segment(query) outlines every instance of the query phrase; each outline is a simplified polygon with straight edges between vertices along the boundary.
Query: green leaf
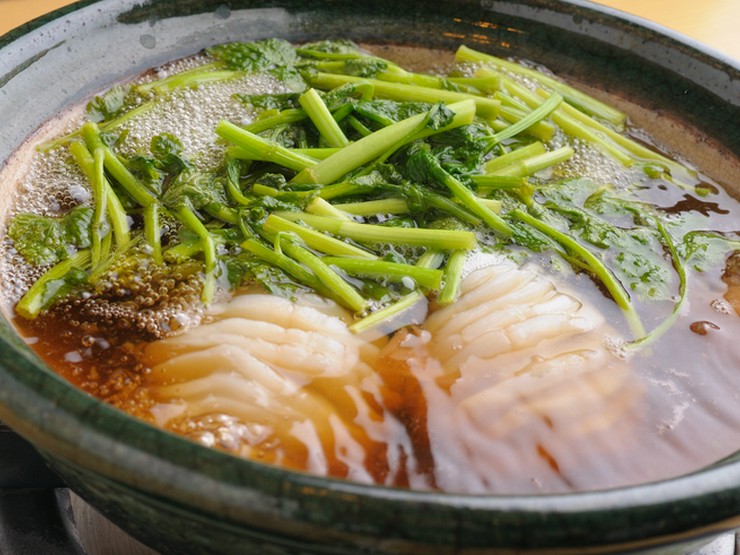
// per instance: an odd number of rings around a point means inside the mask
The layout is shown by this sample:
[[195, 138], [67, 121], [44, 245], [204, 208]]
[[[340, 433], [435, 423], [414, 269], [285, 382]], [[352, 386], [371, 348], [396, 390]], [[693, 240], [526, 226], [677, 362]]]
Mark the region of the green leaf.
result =
[[363, 55], [357, 44], [350, 40], [346, 39], [338, 40], [324, 40], [307, 43], [296, 49], [301, 56], [316, 57], [354, 57]]
[[235, 42], [214, 46], [207, 49], [207, 53], [224, 63], [228, 69], [252, 73], [295, 65], [298, 57], [292, 45], [287, 41], [273, 38], [254, 42]]
[[196, 210], [201, 209], [212, 203], [221, 204], [228, 204], [229, 199], [225, 189], [225, 182], [214, 174], [209, 172], [191, 171], [182, 172], [171, 184], [162, 196], [162, 201], [164, 205], [173, 210], [183, 206]]
[[587, 179], [576, 179], [555, 184], [541, 189], [538, 196], [551, 217], [556, 216], [566, 225], [571, 235], [602, 249], [605, 260], [622, 284], [643, 300], [671, 300], [674, 294], [672, 287], [674, 272], [670, 261], [666, 254], [660, 232], [656, 224], [661, 218], [656, 211], [629, 198], [627, 192], [616, 193]]
[[374, 77], [380, 72], [384, 70], [388, 67], [388, 63], [381, 59], [373, 57], [367, 56], [347, 60], [344, 65], [343, 73], [350, 75], [362, 77]]
[[66, 237], [70, 243], [79, 249], [84, 249], [90, 247], [90, 224], [92, 217], [92, 208], [84, 206], [79, 206], [72, 209], [62, 220], [62, 226]]
[[267, 72], [281, 82], [283, 86], [294, 93], [301, 93], [307, 90], [308, 86], [302, 75], [302, 73], [293, 67], [277, 67]]
[[451, 124], [454, 118], [454, 112], [447, 107], [445, 103], [437, 103], [430, 108], [428, 117], [426, 121], [426, 127], [430, 129], [436, 130], [444, 128]]
[[86, 282], [88, 277], [85, 270], [89, 265], [91, 257], [89, 250], [80, 250], [68, 258], [48, 268], [33, 284], [25, 293], [15, 307], [16, 312], [26, 319], [34, 319], [44, 310], [50, 306], [57, 300], [65, 296], [80, 285]]
[[281, 94], [238, 94], [234, 95], [237, 100], [246, 105], [250, 105], [260, 111], [273, 110], [281, 111], [287, 109], [292, 109], [301, 107], [298, 101], [298, 94], [294, 93], [285, 93]]
[[90, 227], [93, 215], [93, 208], [85, 206], [78, 206], [69, 211], [66, 215], [60, 218], [42, 216], [33, 214], [19, 214], [12, 219], [9, 224], [8, 233], [19, 253], [32, 265], [43, 266], [55, 264], [67, 258], [78, 249], [89, 248], [91, 244], [90, 233]]
[[740, 250], [740, 236], [728, 237], [711, 232], [695, 231], [685, 234], [682, 241], [677, 247], [679, 254], [694, 270], [702, 272], [722, 264], [730, 252]]
[[398, 102], [390, 100], [380, 99], [357, 102], [354, 106], [355, 112], [376, 123], [385, 126], [397, 122], [415, 115], [429, 111], [433, 105], [429, 103], [419, 102]]
[[116, 118], [126, 111], [127, 105], [126, 100], [131, 88], [130, 86], [122, 86], [118, 85], [113, 87], [104, 94], [93, 98], [87, 105], [87, 113], [90, 120], [97, 123], [108, 121]]
[[444, 168], [453, 173], [476, 173], [483, 163], [483, 159], [491, 149], [489, 140], [492, 132], [491, 127], [479, 122], [457, 128], [432, 137], [428, 140], [433, 152]]

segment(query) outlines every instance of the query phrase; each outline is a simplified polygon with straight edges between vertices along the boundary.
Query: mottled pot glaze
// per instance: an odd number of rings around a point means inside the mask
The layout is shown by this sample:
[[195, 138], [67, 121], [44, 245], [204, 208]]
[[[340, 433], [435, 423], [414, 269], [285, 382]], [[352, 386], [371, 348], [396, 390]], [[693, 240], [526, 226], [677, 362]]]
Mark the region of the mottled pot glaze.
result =
[[[633, 550], [672, 550], [703, 542], [714, 534], [740, 526], [740, 462], [734, 462], [672, 480], [616, 490], [551, 496], [474, 496], [416, 492], [366, 486], [285, 471], [208, 450], [130, 418], [71, 387], [45, 368], [22, 342], [5, 318], [0, 323], [0, 417], [33, 442], [75, 491], [130, 533], [164, 553], [413, 553], [436, 554], [539, 552], [558, 553], [594, 553]], [[279, 37], [294, 41], [347, 37], [363, 43], [419, 46], [451, 51], [461, 43], [494, 53], [532, 59], [630, 109], [633, 119], [656, 130], [658, 138], [677, 151], [690, 153], [704, 171], [740, 195], [740, 71], [736, 63], [662, 30], [585, 2], [542, 0], [328, 2], [248, 0], [103, 0], [80, 2], [0, 37], [0, 121], [3, 127], [0, 158], [5, 165], [15, 149], [42, 124], [95, 92], [148, 68], [219, 42]]]

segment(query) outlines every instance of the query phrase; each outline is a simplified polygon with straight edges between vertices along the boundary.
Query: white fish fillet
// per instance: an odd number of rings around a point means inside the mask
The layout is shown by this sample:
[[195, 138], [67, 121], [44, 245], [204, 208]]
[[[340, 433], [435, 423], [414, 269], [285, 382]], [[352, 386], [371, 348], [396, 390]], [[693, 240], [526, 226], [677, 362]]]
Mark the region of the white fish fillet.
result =
[[[567, 491], [579, 477], [569, 475], [570, 463], [579, 458], [587, 460], [592, 452], [608, 453], [617, 437], [628, 432], [632, 412], [636, 409], [641, 391], [626, 362], [612, 355], [604, 341], [614, 334], [596, 308], [570, 294], [542, 272], [533, 268], [521, 268], [511, 262], [504, 261], [469, 273], [462, 282], [459, 301], [434, 312], [423, 325], [428, 332], [426, 348], [430, 356], [420, 373], [427, 397], [438, 396], [437, 402], [450, 408], [430, 412], [428, 425], [437, 471], [437, 483], [446, 489], [462, 491], [533, 489], [527, 480], [546, 482], [548, 489]], [[449, 390], [440, 394], [437, 383], [450, 383]]]
[[[152, 411], [161, 418], [186, 419], [194, 426], [219, 414], [228, 415], [242, 423], [259, 424], [267, 433], [259, 437], [259, 445], [242, 442], [240, 453], [247, 456], [254, 455], [265, 446], [283, 445], [275, 450], [277, 460], [303, 452], [309, 469], [323, 473], [333, 461], [346, 465], [348, 476], [367, 476], [362, 457], [347, 456], [362, 451], [357, 446], [370, 438], [383, 436], [383, 420], [367, 399], [378, 395], [377, 383], [367, 378], [372, 375], [371, 366], [380, 349], [351, 334], [335, 306], [325, 313], [316, 306], [306, 306], [278, 297], [262, 294], [248, 294], [214, 307], [207, 322], [180, 335], [155, 342], [148, 346], [145, 355], [151, 370], [148, 379], [151, 394], [165, 409]], [[373, 421], [365, 430], [357, 421]], [[184, 408], [181, 412], [171, 408], [179, 404]]]

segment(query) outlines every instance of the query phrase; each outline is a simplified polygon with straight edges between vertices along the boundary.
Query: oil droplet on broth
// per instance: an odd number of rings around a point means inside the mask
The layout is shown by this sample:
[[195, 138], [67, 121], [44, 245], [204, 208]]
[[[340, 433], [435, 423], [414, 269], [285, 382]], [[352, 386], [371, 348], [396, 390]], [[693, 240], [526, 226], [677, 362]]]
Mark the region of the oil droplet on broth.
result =
[[222, 19], [228, 19], [231, 15], [231, 10], [228, 5], [224, 5], [219, 6], [214, 12], [214, 15], [219, 18]]
[[140, 44], [144, 47], [148, 49], [152, 49], [156, 47], [156, 40], [154, 36], [150, 34], [144, 34], [139, 37]]

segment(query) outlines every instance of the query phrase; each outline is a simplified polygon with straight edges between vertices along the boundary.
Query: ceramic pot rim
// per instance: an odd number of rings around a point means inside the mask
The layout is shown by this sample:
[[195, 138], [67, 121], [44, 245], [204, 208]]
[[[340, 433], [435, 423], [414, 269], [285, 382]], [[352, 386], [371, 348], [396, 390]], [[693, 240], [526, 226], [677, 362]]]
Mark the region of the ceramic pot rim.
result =
[[[700, 527], [736, 517], [740, 506], [740, 462], [658, 482], [610, 490], [551, 495], [463, 495], [413, 491], [358, 484], [283, 470], [204, 448], [140, 422], [87, 396], [48, 371], [22, 344], [9, 328], [0, 332], [0, 416], [52, 456], [58, 456], [79, 466], [90, 466], [103, 475], [143, 491], [172, 496], [182, 503], [199, 504], [202, 510], [224, 510], [237, 521], [239, 511], [257, 498], [276, 494], [282, 498], [342, 506], [343, 501], [362, 499], [366, 505], [394, 503], [400, 511], [435, 508], [471, 515], [479, 514], [481, 524], [492, 515], [517, 514], [524, 524], [530, 519], [538, 520], [549, 514], [586, 518], [593, 527], [589, 534], [603, 533], [610, 516], [628, 513], [647, 519], [656, 518], [670, 506], [675, 523], [660, 528], [660, 533], [678, 533], [689, 526]], [[648, 29], [649, 33], [675, 42], [683, 50], [724, 72], [737, 87], [740, 64], [664, 28], [579, 0], [560, 2], [567, 10], [589, 10], [610, 22]], [[134, 6], [136, 1], [86, 0], [53, 12], [0, 37], [0, 54], [28, 44], [28, 36], [42, 37], [32, 48], [40, 49], [54, 40], [54, 25], [83, 11], [94, 14], [96, 6]], [[490, 10], [514, 5], [520, 17], [529, 10], [553, 4], [547, 0], [523, 0], [519, 2], [488, 2]], [[646, 529], [626, 531], [624, 539], [644, 537]], [[212, 492], [211, 499], [203, 501], [204, 490]], [[702, 514], [696, 512], [703, 507], [711, 507]], [[0, 76], [0, 88], [7, 77]], [[736, 96], [733, 105], [740, 105]]]

